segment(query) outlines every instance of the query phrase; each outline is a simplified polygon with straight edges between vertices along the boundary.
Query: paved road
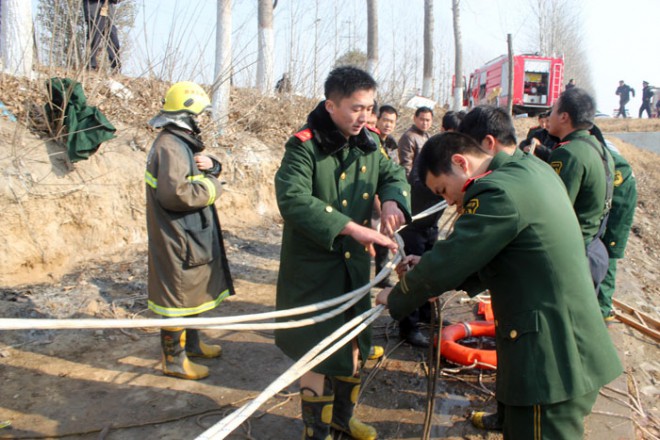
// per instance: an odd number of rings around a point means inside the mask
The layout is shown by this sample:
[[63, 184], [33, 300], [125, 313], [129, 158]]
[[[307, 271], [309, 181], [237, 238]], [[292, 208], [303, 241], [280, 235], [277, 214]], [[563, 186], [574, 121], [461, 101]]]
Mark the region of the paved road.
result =
[[628, 143], [630, 143], [638, 147], [646, 149], [654, 152], [660, 154], [660, 132], [623, 132], [621, 133], [606, 133], [605, 137], [616, 137]]

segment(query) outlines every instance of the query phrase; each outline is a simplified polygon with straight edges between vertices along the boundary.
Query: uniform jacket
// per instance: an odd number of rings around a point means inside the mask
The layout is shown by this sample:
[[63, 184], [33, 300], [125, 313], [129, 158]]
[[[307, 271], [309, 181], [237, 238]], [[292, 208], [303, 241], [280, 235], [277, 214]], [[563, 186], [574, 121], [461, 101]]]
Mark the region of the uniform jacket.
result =
[[578, 219], [582, 233], [585, 245], [589, 244], [597, 234], [606, 209], [606, 193], [607, 187], [605, 169], [599, 151], [605, 151], [611, 176], [614, 176], [614, 167], [612, 158], [607, 149], [601, 146], [600, 142], [585, 130], [576, 130], [564, 138], [551, 154], [549, 158], [549, 163], [560, 177], [564, 183]]
[[234, 291], [222, 239], [222, 233], [214, 203], [221, 192], [221, 185], [215, 177], [198, 170], [193, 157], [193, 145], [181, 130], [166, 126], [155, 140], [148, 156], [146, 174], [148, 246], [149, 250], [148, 277], [149, 309], [160, 315], [172, 317], [193, 315], [212, 309]]
[[409, 176], [412, 170], [415, 159], [421, 151], [421, 149], [425, 143], [430, 138], [429, 134], [420, 130], [414, 125], [414, 124], [400, 137], [398, 144], [398, 153], [400, 165], [405, 168], [407, 177]]
[[630, 100], [630, 95], [631, 93], [634, 98], [635, 96], [635, 89], [626, 84], [625, 84], [621, 86], [618, 86], [615, 93], [620, 97], [620, 102], [621, 104], [625, 104], [629, 102]]
[[[596, 390], [620, 374], [622, 368], [601, 316], [584, 253], [579, 226], [560, 180], [546, 164], [527, 154], [518, 158], [498, 153], [489, 166], [490, 173], [476, 180], [466, 189], [463, 204], [465, 212], [455, 223], [454, 231], [444, 240], [439, 241], [395, 287], [389, 297], [390, 312], [395, 319], [405, 316], [427, 299], [457, 287], [471, 274], [477, 272], [484, 285], [490, 289], [496, 328], [497, 370], [497, 399], [506, 405], [525, 406], [561, 402]], [[449, 267], [453, 270], [438, 270]]]
[[623, 258], [629, 234], [632, 226], [637, 199], [636, 179], [629, 163], [616, 151], [610, 150], [615, 165], [613, 199], [605, 233], [603, 237], [603, 241], [607, 248], [610, 258], [614, 258], [618, 259]]
[[[388, 159], [379, 149], [376, 134], [365, 129], [347, 141], [337, 129], [321, 102], [309, 116], [307, 125], [286, 143], [284, 157], [274, 180], [278, 205], [284, 221], [280, 266], [277, 287], [276, 308], [280, 310], [314, 303], [339, 296], [368, 283], [370, 270], [370, 255], [360, 243], [340, 233], [350, 220], [369, 228], [375, 194], [383, 201], [396, 201], [409, 220], [409, 188], [402, 168]], [[368, 294], [347, 312], [330, 320], [312, 326], [275, 332], [276, 344], [291, 358], [298, 359], [327, 336], [350, 319], [372, 307]], [[351, 348], [349, 343], [313, 371], [332, 376], [353, 374]], [[367, 358], [371, 339], [369, 329], [358, 336], [362, 360]]]
[[45, 105], [46, 115], [52, 123], [61, 123], [62, 111], [65, 112], [63, 122], [67, 130], [66, 140], [67, 152], [69, 159], [72, 163], [87, 159], [98, 150], [102, 143], [115, 137], [116, 129], [98, 108], [88, 104], [81, 84], [71, 79], [54, 77], [47, 81], [47, 85], [50, 101]]

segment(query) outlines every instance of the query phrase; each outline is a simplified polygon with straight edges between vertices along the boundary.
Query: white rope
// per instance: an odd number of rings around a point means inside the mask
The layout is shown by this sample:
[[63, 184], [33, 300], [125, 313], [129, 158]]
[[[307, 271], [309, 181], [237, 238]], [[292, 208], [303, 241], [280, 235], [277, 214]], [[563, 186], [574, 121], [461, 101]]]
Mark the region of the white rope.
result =
[[246, 325], [235, 325], [239, 323], [299, 315], [326, 309], [362, 297], [375, 285], [387, 277], [402, 258], [403, 254], [403, 242], [399, 236], [395, 235], [399, 250], [393, 259], [389, 261], [371, 282], [359, 288], [335, 298], [317, 303], [285, 310], [229, 317], [172, 318], [165, 320], [159, 318], [149, 319], [27, 319], [4, 318], [0, 319], [0, 330], [15, 330], [38, 329], [44, 330], [83, 329], [151, 328], [172, 327], [203, 328], [233, 330], [260, 330], [294, 328], [317, 323], [334, 317], [346, 308], [336, 312], [329, 312], [319, 316], [298, 321], [290, 321], [282, 323], [262, 323]]
[[[413, 216], [411, 221], [414, 221], [432, 214], [444, 209], [448, 206], [446, 201], [443, 199], [442, 201]], [[407, 226], [409, 224], [407, 224], [398, 230], [400, 230]]]
[[[327, 337], [301, 358], [267, 387], [259, 396], [220, 421], [197, 437], [196, 440], [223, 439], [239, 426], [264, 403], [287, 386], [327, 358], [354, 338], [371, 324], [384, 311], [384, 306], [379, 305], [354, 318]], [[352, 330], [326, 350], [326, 348], [352, 327]]]

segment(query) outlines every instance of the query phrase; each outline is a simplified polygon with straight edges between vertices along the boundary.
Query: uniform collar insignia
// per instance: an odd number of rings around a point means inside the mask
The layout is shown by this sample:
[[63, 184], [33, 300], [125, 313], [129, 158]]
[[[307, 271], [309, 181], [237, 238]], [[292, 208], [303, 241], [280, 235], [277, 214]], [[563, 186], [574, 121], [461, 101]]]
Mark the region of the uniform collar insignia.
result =
[[475, 181], [492, 173], [492, 169], [481, 174], [468, 179], [462, 188], [462, 192], [465, 192]]

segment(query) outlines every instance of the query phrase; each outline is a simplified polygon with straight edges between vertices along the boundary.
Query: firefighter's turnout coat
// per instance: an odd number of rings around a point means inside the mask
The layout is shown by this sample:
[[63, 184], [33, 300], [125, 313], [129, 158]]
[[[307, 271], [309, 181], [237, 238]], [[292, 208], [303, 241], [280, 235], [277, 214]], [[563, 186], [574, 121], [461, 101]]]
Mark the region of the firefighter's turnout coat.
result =
[[169, 317], [191, 316], [212, 309], [234, 291], [224, 248], [221, 229], [214, 203], [221, 192], [221, 184], [214, 175], [198, 170], [193, 155], [204, 147], [194, 136], [178, 128], [167, 125], [154, 142], [148, 156], [145, 178], [146, 182], [148, 246], [148, 308], [158, 314]]

